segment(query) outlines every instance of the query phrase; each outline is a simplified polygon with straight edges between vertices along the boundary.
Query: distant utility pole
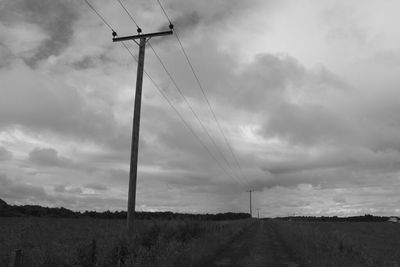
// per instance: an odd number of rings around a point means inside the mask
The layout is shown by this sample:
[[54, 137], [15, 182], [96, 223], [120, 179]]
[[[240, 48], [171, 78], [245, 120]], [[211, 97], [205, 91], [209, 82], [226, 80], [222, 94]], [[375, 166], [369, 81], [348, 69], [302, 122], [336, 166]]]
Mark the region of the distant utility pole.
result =
[[259, 219], [260, 218], [259, 213], [260, 208], [257, 208], [258, 218]]
[[[160, 32], [144, 34], [141, 34], [141, 30], [139, 27], [137, 35], [122, 37], [115, 37], [118, 35], [113, 31], [113, 42], [132, 40], [139, 46], [139, 54], [137, 72], [136, 88], [135, 99], [134, 112], [132, 136], [129, 182], [128, 204], [127, 219], [127, 224], [128, 234], [133, 238], [134, 230], [134, 220], [135, 206], [136, 194], [137, 172], [138, 154], [139, 134], [142, 88], [144, 67], [145, 47], [148, 40], [153, 37], [173, 34], [173, 27], [171, 23], [169, 31]], [[136, 39], [140, 39], [140, 43], [136, 43]]]
[[250, 196], [250, 203], [249, 201], [250, 207], [250, 216], [252, 219], [252, 192], [254, 192], [254, 190], [250, 190], [245, 192], [249, 192]]

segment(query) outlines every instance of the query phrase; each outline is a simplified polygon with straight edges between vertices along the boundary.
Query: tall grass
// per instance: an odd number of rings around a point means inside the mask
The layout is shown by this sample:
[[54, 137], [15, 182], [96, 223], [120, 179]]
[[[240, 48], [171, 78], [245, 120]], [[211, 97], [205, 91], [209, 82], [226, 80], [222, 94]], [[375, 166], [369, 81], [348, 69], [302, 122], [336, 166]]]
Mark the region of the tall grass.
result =
[[125, 227], [125, 220], [88, 219], [24, 218], [0, 218], [0, 266], [7, 266], [11, 252], [16, 249], [23, 249], [25, 266], [195, 266], [207, 261], [215, 254], [222, 245], [228, 242], [252, 224], [252, 220], [227, 221], [223, 222], [205, 221], [181, 220], [164, 221], [160, 220], [143, 220], [135, 222], [136, 234], [134, 241], [135, 246], [129, 247]]
[[275, 226], [283, 240], [292, 250], [293, 252], [303, 260], [303, 265], [310, 266], [369, 266], [373, 267], [384, 266], [400, 266], [400, 225], [384, 222], [323, 222], [275, 221]]

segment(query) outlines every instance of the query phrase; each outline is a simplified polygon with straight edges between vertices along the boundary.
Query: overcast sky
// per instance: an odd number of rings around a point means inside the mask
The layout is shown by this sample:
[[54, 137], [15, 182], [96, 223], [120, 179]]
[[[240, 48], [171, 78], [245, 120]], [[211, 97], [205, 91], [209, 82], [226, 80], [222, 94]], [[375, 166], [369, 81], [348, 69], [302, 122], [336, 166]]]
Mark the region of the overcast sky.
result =
[[[213, 117], [175, 37], [171, 36], [154, 38], [150, 42], [222, 153], [218, 152], [193, 115], [149, 47], [146, 51], [146, 70], [207, 147], [220, 164], [210, 155], [186, 127], [148, 78], [144, 78], [140, 135], [137, 210], [167, 210], [183, 212], [247, 212], [249, 195], [245, 190], [254, 189], [253, 208], [260, 208], [261, 216], [312, 215], [400, 215], [400, 37], [398, 13], [400, 2], [396, 0], [376, 1], [356, 0], [352, 1], [226, 0], [205, 1], [189, 0], [161, 0], [178, 33], [213, 109], [240, 165], [239, 169]], [[0, 8], [0, 197], [11, 204], [38, 204], [48, 206], [62, 206], [76, 210], [126, 210], [132, 121], [136, 74], [136, 63], [120, 43], [112, 43], [110, 30], [82, 0], [2, 0]], [[155, 0], [122, 0], [144, 32], [168, 29], [168, 22]], [[117, 1], [91, 0], [92, 4], [120, 36], [136, 34], [136, 28]], [[126, 42], [134, 55], [138, 52], [136, 43]]]

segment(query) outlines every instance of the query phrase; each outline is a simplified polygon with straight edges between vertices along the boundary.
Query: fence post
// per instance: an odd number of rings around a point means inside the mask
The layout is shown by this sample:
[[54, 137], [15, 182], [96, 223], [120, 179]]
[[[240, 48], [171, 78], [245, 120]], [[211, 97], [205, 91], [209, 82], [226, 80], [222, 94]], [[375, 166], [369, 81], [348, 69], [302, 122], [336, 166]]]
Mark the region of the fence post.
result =
[[22, 267], [22, 250], [20, 249], [16, 249], [18, 250], [13, 251], [10, 256], [9, 267]]

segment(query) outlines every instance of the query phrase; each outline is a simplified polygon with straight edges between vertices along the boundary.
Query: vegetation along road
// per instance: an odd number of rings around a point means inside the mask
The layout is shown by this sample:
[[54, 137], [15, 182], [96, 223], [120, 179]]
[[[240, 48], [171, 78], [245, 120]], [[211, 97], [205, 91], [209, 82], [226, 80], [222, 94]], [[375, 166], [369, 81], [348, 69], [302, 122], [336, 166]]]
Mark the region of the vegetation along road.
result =
[[225, 246], [217, 256], [210, 264], [212, 266], [285, 266], [292, 267], [301, 266], [296, 261], [281, 239], [277, 232], [275, 224], [263, 220], [258, 223], [246, 231], [236, 238], [230, 243]]

